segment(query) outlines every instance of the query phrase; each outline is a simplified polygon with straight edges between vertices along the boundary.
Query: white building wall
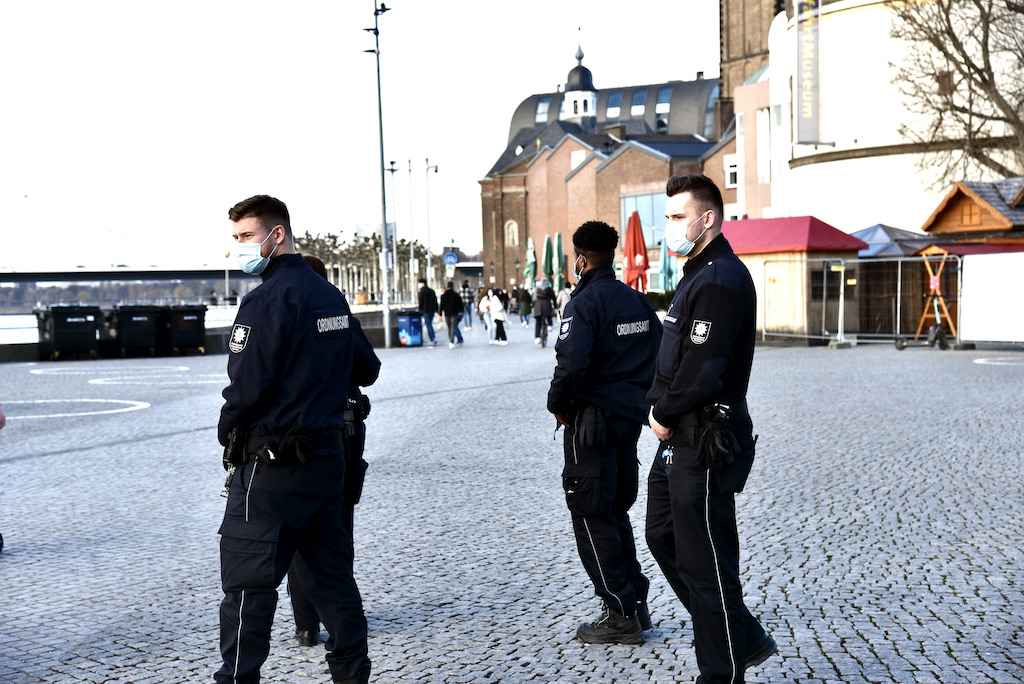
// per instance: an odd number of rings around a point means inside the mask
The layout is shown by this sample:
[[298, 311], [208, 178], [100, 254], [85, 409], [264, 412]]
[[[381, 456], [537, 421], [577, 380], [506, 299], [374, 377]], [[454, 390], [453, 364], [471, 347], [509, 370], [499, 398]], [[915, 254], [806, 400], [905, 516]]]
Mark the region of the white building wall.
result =
[[819, 23], [820, 138], [823, 145], [793, 145], [794, 110], [792, 85], [796, 66], [796, 23], [780, 13], [773, 23], [769, 33], [771, 105], [781, 105], [781, 124], [772, 131], [773, 166], [772, 211], [775, 216], [812, 215], [848, 233], [880, 223], [911, 230], [919, 229], [941, 199], [944, 188], [928, 189], [938, 175], [922, 173], [916, 166], [918, 155], [895, 155], [817, 163], [790, 168], [789, 159], [831, 152], [907, 143], [899, 134], [900, 125], [913, 120], [893, 82], [894, 70], [888, 65], [901, 63], [903, 46], [889, 37], [892, 17], [882, 2], [871, 0], [849, 0], [824, 6]]

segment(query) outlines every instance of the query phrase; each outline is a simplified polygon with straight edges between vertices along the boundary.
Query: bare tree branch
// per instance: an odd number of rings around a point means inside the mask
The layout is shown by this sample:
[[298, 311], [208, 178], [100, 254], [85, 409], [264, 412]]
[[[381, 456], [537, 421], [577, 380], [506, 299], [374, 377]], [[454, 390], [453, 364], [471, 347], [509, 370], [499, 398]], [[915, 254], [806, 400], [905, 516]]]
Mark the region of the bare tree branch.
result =
[[929, 150], [918, 166], [939, 172], [938, 186], [980, 174], [1008, 177], [1024, 174], [1024, 1], [1015, 0], [890, 0], [887, 4], [895, 16], [890, 36], [905, 43], [905, 61], [893, 66], [894, 81], [916, 120], [900, 128], [903, 136]]

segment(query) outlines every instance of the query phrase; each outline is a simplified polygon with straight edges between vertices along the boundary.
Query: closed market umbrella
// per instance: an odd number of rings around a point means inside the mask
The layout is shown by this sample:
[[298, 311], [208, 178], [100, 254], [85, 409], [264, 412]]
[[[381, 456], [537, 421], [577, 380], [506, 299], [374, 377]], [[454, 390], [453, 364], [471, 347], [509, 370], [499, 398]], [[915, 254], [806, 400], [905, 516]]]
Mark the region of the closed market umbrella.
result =
[[555, 237], [555, 259], [556, 269], [554, 275], [553, 286], [556, 293], [563, 289], [565, 280], [565, 257], [563, 253], [563, 242], [561, 233], [557, 233]]
[[551, 281], [554, 273], [553, 258], [553, 245], [551, 236], [547, 235], [545, 238], [540, 266], [541, 273]]
[[523, 271], [524, 283], [527, 289], [532, 292], [535, 287], [535, 283], [537, 272], [537, 259], [535, 247], [532, 236], [527, 239], [526, 258], [526, 264]]
[[677, 257], [667, 249], [667, 241], [663, 239], [661, 243], [660, 255], [659, 259], [663, 290], [668, 291], [675, 288], [677, 279], [676, 274], [676, 269]]
[[646, 273], [649, 268], [646, 245], [638, 212], [634, 211], [629, 218], [623, 247], [625, 261], [624, 280], [626, 284], [641, 292], [645, 292], [647, 288], [647, 277]]

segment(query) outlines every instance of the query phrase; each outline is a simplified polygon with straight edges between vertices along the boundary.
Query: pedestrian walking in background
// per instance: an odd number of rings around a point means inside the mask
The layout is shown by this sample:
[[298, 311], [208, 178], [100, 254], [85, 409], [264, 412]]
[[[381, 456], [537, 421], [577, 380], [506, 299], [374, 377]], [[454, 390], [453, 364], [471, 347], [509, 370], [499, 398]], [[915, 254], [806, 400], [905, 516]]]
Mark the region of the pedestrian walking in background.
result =
[[655, 359], [661, 338], [661, 325], [647, 297], [617, 280], [612, 265], [619, 234], [604, 222], [592, 221], [583, 224], [573, 235], [574, 271], [579, 284], [566, 308], [555, 345], [556, 365], [547, 400], [547, 408], [565, 428], [562, 482], [581, 560], [604, 607], [599, 619], [580, 625], [576, 635], [586, 643], [643, 643], [643, 630], [653, 628], [646, 602], [650, 583], [639, 565], [628, 511], [636, 500], [638, 488], [637, 441], [647, 414], [645, 396], [653, 380]]
[[556, 295], [556, 307], [560, 322], [564, 317], [564, 310], [571, 298], [572, 292], [572, 285], [568, 282], [566, 282], [563, 289]]
[[454, 290], [454, 283], [449, 281], [440, 299], [440, 310], [444, 318], [448, 329], [449, 343], [450, 350], [455, 347], [457, 342], [460, 346], [463, 342], [458, 326], [459, 318], [463, 311], [463, 305], [462, 300], [458, 293]]
[[649, 424], [660, 442], [649, 476], [646, 537], [651, 551], [673, 589], [692, 617], [695, 650], [702, 683], [743, 683], [745, 669], [757, 665], [778, 651], [775, 642], [744, 605], [739, 564], [739, 543], [735, 511], [735, 495], [743, 489], [755, 457], [755, 443], [746, 398], [755, 345], [756, 295], [750, 274], [722, 234], [723, 202], [719, 189], [704, 175], [671, 177], [666, 187], [666, 247], [686, 258], [681, 283], [666, 314], [654, 382], [646, 397], [650, 407]]
[[490, 298], [493, 293], [493, 289], [489, 288], [483, 292], [479, 305], [481, 308], [485, 327], [488, 332], [488, 339], [490, 344], [493, 344], [496, 339], [496, 328], [494, 322], [492, 308], [490, 302]]
[[550, 328], [552, 324], [552, 317], [554, 309], [554, 293], [546, 276], [539, 283], [533, 296], [533, 315], [535, 319], [535, 344], [541, 344], [542, 326], [545, 324]]
[[476, 298], [475, 290], [469, 286], [469, 281], [465, 279], [459, 293], [463, 301], [464, 311], [465, 329], [469, 331], [472, 327], [472, 321], [474, 306]]
[[427, 332], [429, 337], [428, 347], [436, 345], [435, 334], [433, 324], [434, 315], [438, 312], [438, 299], [434, 290], [428, 287], [425, 279], [421, 278], [418, 282], [420, 287], [418, 294], [418, 307], [422, 314], [423, 318], [423, 326]]
[[490, 342], [497, 345], [508, 345], [504, 324], [507, 319], [507, 315], [504, 304], [501, 298], [500, 290], [492, 290], [488, 297], [488, 309], [494, 324], [495, 334], [495, 339]]
[[521, 289], [518, 296], [519, 310], [522, 328], [528, 327], [532, 311], [533, 300], [530, 290], [524, 285]]

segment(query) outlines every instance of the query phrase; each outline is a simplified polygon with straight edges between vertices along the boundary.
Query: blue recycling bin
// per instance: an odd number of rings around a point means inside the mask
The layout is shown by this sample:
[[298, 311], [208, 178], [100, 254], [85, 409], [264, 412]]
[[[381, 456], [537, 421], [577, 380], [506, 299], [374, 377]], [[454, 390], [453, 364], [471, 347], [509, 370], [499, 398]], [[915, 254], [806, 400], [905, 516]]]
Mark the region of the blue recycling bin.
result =
[[421, 312], [417, 310], [403, 310], [398, 312], [398, 331], [399, 341], [401, 346], [422, 346], [422, 329], [423, 321]]

